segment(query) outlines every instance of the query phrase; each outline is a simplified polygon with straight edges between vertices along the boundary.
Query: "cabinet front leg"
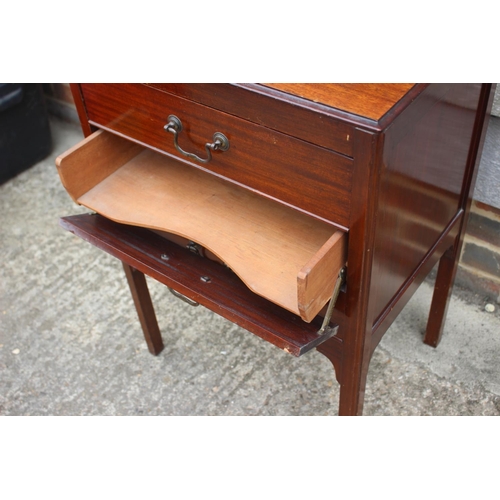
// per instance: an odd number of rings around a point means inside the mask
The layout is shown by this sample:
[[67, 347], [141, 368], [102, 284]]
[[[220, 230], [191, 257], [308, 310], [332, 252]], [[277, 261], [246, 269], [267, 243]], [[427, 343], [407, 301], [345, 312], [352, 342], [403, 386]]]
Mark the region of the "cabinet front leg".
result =
[[343, 367], [342, 382], [340, 387], [339, 408], [339, 416], [361, 416], [363, 413], [363, 408], [368, 369], [369, 360], [362, 360], [362, 364], [353, 363], [346, 360]]
[[430, 310], [424, 342], [433, 347], [437, 347], [441, 339], [444, 326], [450, 298], [458, 265], [458, 255], [457, 244], [447, 250], [440, 259]]
[[337, 382], [341, 385], [342, 361], [342, 353], [341, 349], [338, 344], [334, 338], [330, 338], [322, 344], [321, 344], [315, 349], [322, 354], [332, 363], [334, 370]]
[[162, 351], [164, 347], [161, 335], [145, 277], [143, 273], [132, 267], [122, 262], [135, 306], [148, 348], [151, 354], [157, 355]]
[[332, 338], [317, 347], [318, 351], [330, 360], [334, 368], [336, 378], [340, 386], [339, 411], [339, 416], [355, 416], [362, 415], [369, 360], [362, 356], [360, 362], [356, 362], [355, 359], [347, 357], [340, 347], [335, 341], [336, 339]]

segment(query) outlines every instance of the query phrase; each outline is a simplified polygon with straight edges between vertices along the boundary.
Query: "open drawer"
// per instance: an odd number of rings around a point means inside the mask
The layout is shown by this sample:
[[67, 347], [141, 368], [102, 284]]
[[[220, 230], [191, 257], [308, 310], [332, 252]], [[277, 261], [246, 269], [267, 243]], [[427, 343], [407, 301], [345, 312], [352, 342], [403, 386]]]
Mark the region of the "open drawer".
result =
[[298, 315], [306, 322], [310, 322], [331, 298], [337, 277], [346, 260], [346, 234], [333, 226], [239, 186], [150, 150], [108, 132], [98, 131], [59, 157], [56, 161], [62, 183], [74, 201], [114, 221], [171, 233], [188, 239], [206, 248], [226, 264], [253, 292]]

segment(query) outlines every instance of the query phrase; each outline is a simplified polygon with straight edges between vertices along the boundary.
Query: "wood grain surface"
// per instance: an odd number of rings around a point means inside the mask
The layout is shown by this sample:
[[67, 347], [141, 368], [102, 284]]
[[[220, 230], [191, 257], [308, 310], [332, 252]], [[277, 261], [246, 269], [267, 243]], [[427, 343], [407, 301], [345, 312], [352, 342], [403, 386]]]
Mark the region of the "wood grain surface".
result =
[[429, 87], [412, 106], [413, 112], [400, 116], [386, 133], [384, 147], [384, 170], [377, 190], [378, 196], [377, 230], [373, 252], [373, 270], [371, 282], [370, 315], [375, 323], [390, 305], [392, 300], [443, 233], [460, 209], [460, 199], [469, 153], [481, 88], [481, 84], [459, 85], [442, 84]]
[[[242, 119], [144, 85], [136, 84], [96, 84], [82, 86], [89, 118], [92, 124], [114, 132], [187, 163], [197, 168], [209, 171], [216, 175], [346, 228], [349, 222], [352, 169], [352, 159], [285, 134], [254, 124]], [[222, 132], [229, 140], [230, 146], [227, 152], [215, 151], [211, 163], [203, 164], [187, 159], [175, 149], [172, 134], [165, 131], [164, 126], [172, 113], [182, 121], [183, 129], [179, 136], [179, 144], [184, 150], [204, 156], [206, 143], [211, 142], [214, 132]]]
[[355, 126], [360, 124], [338, 118], [336, 109], [294, 98], [290, 95], [259, 84], [219, 84], [199, 83], [195, 84], [177, 83], [149, 83], [145, 85], [224, 112], [263, 126], [346, 155], [352, 157], [352, 140]]
[[144, 148], [132, 142], [128, 142], [117, 136], [101, 131], [97, 131], [56, 158], [56, 164], [62, 184], [75, 202], [81, 196], [107, 177], [129, 160], [138, 154]]
[[[85, 114], [80, 114], [85, 126], [104, 128], [148, 148], [118, 168], [110, 167], [105, 179], [77, 199], [106, 204], [102, 213], [127, 213], [126, 220], [142, 211], [153, 228], [164, 215], [176, 232], [194, 239], [202, 233], [199, 243], [220, 255], [249, 282], [258, 281], [269, 301], [251, 292], [231, 270], [182, 249], [179, 267], [163, 263], [159, 256], [168, 241], [155, 234], [154, 244], [131, 232], [104, 219], [85, 219], [66, 226], [99, 247], [149, 275], [290, 352], [300, 354], [314, 346], [333, 363], [340, 386], [340, 415], [361, 415], [369, 364], [377, 343], [434, 264], [441, 259], [425, 342], [436, 346], [442, 330], [464, 231], [484, 136], [484, 125], [492, 99], [491, 84], [164, 84], [81, 85]], [[335, 277], [325, 275], [335, 268], [336, 254], [347, 261], [347, 280], [340, 307], [335, 307], [331, 322], [339, 327], [327, 340], [307, 328], [318, 323], [318, 316], [308, 324], [298, 317], [322, 293], [330, 295]], [[216, 130], [225, 134], [232, 143], [228, 152], [214, 154], [214, 161], [203, 167], [181, 158], [162, 128], [171, 112], [186, 124], [178, 140], [185, 150], [201, 151]], [[245, 191], [241, 198], [234, 190], [211, 198], [194, 188], [189, 196], [181, 193], [188, 183], [180, 176], [172, 187], [167, 184], [178, 175], [170, 172], [170, 162], [189, 170], [189, 176], [208, 175], [214, 180]], [[203, 273], [213, 266], [211, 289], [202, 283], [194, 259], [204, 262]], [[342, 248], [335, 242], [338, 227], [349, 230], [349, 244]], [[287, 216], [299, 212], [315, 221], [313, 225]], [[198, 212], [204, 228], [188, 226]], [[252, 196], [277, 205], [264, 209]], [[127, 191], [136, 193], [132, 206]], [[347, 234], [340, 234], [339, 241], [345, 241]], [[300, 290], [300, 281], [310, 288]]]
[[265, 85], [300, 97], [367, 118], [374, 120], [379, 120], [404, 97], [415, 84], [388, 84], [376, 84], [364, 83], [360, 84], [308, 83], [266, 83]]
[[[135, 144], [106, 132], [99, 131], [57, 161], [67, 186], [78, 190], [77, 202], [115, 221], [170, 232], [189, 239], [205, 247], [223, 261], [256, 293], [300, 316], [306, 321], [311, 321], [330, 298], [339, 269], [345, 264], [345, 234], [328, 224], [231, 184], [207, 173], [193, 168], [149, 150], [144, 150], [118, 167], [109, 148], [104, 155], [101, 150], [102, 144], [109, 144], [105, 137], [111, 136], [117, 158], [124, 158], [119, 143], [129, 152], [131, 143], [137, 149]], [[81, 193], [81, 182], [71, 182], [73, 176], [79, 181], [82, 171], [86, 173], [86, 192]], [[103, 178], [101, 166], [108, 159], [114, 167], [107, 171], [107, 177]], [[92, 164], [98, 171], [97, 177], [90, 171]], [[92, 157], [99, 159], [93, 164]], [[95, 186], [89, 185], [93, 178]], [[90, 166], [82, 169], [81, 164]]]
[[[234, 273], [219, 264], [208, 259], [202, 258], [146, 229], [116, 223], [97, 214], [93, 215], [85, 214], [61, 218], [60, 225], [65, 229], [143, 273], [184, 295], [278, 347], [295, 356], [299, 356], [328, 340], [330, 345], [337, 357], [341, 357], [342, 343], [335, 335], [339, 329], [334, 325], [322, 335], [316, 334], [321, 324], [321, 318], [317, 318], [310, 323], [304, 322], [296, 315], [251, 292]], [[200, 280], [205, 276], [210, 277], [210, 281]], [[160, 256], [168, 256], [167, 260]]]

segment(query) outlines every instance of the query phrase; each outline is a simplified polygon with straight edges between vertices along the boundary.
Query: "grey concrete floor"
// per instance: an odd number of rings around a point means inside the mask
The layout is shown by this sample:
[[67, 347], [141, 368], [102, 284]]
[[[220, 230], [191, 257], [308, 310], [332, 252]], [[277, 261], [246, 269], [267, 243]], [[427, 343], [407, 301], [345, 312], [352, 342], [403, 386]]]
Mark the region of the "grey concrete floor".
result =
[[[329, 361], [315, 351], [296, 359], [203, 308], [193, 309], [169, 294], [164, 287], [149, 279], [150, 286], [166, 348], [157, 358], [148, 353], [119, 261], [59, 228], [58, 217], [87, 211], [72, 202], [59, 181], [53, 159], [82, 138], [80, 130], [73, 125], [52, 120], [54, 144], [53, 155], [0, 187], [0, 208], [2, 216], [0, 234], [0, 415], [336, 415], [339, 389]], [[430, 283], [424, 283], [382, 340], [370, 364], [364, 415], [500, 415], [500, 314], [485, 312], [485, 298], [458, 289], [452, 298], [443, 340], [436, 350], [421, 343], [432, 290]]]

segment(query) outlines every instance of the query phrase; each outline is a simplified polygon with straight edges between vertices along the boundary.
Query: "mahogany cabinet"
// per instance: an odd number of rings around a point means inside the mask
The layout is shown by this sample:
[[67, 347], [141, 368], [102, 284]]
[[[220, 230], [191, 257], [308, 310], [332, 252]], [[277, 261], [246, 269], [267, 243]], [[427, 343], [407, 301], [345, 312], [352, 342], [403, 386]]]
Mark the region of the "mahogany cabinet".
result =
[[293, 355], [300, 356], [315, 347], [332, 362], [340, 388], [340, 415], [361, 415], [369, 361], [382, 336], [435, 264], [440, 261], [424, 342], [436, 347], [441, 335], [459, 257], [493, 94], [492, 84], [76, 84], [71, 86], [86, 139], [56, 160], [62, 181], [73, 200], [97, 213], [62, 218], [60, 225], [122, 261], [150, 352], [158, 355], [163, 345], [144, 275], [157, 279], [185, 301], [203, 305]]

